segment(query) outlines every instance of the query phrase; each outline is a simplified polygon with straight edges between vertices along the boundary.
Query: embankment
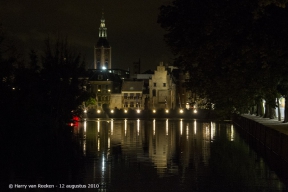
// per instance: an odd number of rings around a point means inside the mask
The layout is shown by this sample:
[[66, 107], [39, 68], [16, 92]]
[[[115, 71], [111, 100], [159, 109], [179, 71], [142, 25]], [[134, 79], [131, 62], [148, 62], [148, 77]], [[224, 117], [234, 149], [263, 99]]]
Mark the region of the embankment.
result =
[[233, 118], [233, 122], [237, 129], [247, 142], [258, 152], [262, 155], [267, 162], [282, 178], [283, 181], [287, 186], [288, 182], [288, 125], [282, 123], [275, 120], [265, 119], [259, 117], [246, 115], [241, 116], [236, 114]]

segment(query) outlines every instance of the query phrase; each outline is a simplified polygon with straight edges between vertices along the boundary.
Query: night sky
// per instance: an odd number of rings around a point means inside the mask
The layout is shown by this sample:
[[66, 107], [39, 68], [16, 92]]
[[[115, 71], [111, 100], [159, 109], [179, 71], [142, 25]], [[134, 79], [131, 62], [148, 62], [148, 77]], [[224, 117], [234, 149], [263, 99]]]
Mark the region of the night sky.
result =
[[168, 4], [171, 0], [147, 0], [143, 1], [127, 0], [47, 0], [0, 0], [0, 23], [2, 23], [4, 31], [23, 54], [23, 56], [28, 57], [29, 50], [33, 47], [40, 55], [44, 45], [44, 41], [48, 36], [55, 39], [58, 33], [68, 37], [68, 42], [74, 46], [85, 56], [87, 64], [87, 68], [91, 68], [93, 63], [93, 48], [98, 39], [98, 34], [102, 12], [103, 9], [107, 28], [107, 38], [112, 48], [112, 68], [118, 68], [127, 69], [132, 67], [132, 63], [141, 59], [141, 72], [150, 69], [155, 70], [160, 61], [167, 63], [173, 63], [173, 56], [170, 52], [163, 39], [164, 31], [157, 22], [157, 17], [159, 13], [158, 8], [164, 4]]

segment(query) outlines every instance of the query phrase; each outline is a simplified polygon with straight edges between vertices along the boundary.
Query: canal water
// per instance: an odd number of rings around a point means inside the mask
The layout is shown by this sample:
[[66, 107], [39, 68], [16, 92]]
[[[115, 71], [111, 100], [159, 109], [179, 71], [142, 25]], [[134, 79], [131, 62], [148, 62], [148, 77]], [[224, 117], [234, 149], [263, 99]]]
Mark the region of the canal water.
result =
[[259, 155], [242, 139], [233, 125], [229, 123], [201, 122], [196, 120], [166, 119], [153, 119], [149, 120], [135, 119], [92, 119], [81, 122], [73, 128], [73, 133], [82, 157], [82, 163], [83, 169], [78, 173], [79, 181], [98, 189], [94, 191], [286, 191], [287, 186], [280, 180], [275, 172], [266, 164], [264, 159]]

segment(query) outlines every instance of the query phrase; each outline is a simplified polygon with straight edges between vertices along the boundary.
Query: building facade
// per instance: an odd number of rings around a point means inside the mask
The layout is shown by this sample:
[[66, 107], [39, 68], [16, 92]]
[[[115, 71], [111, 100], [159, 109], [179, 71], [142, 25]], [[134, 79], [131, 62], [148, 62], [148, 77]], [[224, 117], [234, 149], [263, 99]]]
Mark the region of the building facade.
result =
[[144, 85], [143, 81], [124, 81], [122, 85], [122, 89], [121, 93], [122, 97], [122, 108], [127, 109], [140, 109], [140, 110], [144, 109], [144, 102], [145, 100], [143, 96], [143, 89]]
[[176, 100], [175, 99], [175, 93], [176, 87], [171, 76], [166, 69], [166, 68], [163, 64], [163, 62], [160, 62], [160, 65], [159, 65], [149, 81], [149, 103], [150, 109], [174, 109], [175, 107]]
[[105, 71], [97, 70], [89, 70], [89, 91], [95, 95], [96, 103], [97, 108], [101, 108], [106, 105], [108, 107], [109, 107], [111, 99], [111, 94], [114, 94], [121, 93], [121, 85], [122, 81], [118, 75]]
[[111, 69], [111, 47], [107, 39], [107, 29], [105, 25], [105, 22], [104, 15], [102, 12], [101, 24], [100, 22], [99, 33], [99, 37], [98, 41], [94, 47], [94, 69]]

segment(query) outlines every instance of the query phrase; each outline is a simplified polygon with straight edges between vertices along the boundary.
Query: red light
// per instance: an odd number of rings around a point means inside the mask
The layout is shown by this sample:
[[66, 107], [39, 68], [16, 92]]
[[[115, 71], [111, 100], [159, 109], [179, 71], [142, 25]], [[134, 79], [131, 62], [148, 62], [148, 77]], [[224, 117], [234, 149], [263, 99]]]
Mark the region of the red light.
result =
[[77, 116], [73, 116], [73, 121], [79, 121], [81, 119]]

